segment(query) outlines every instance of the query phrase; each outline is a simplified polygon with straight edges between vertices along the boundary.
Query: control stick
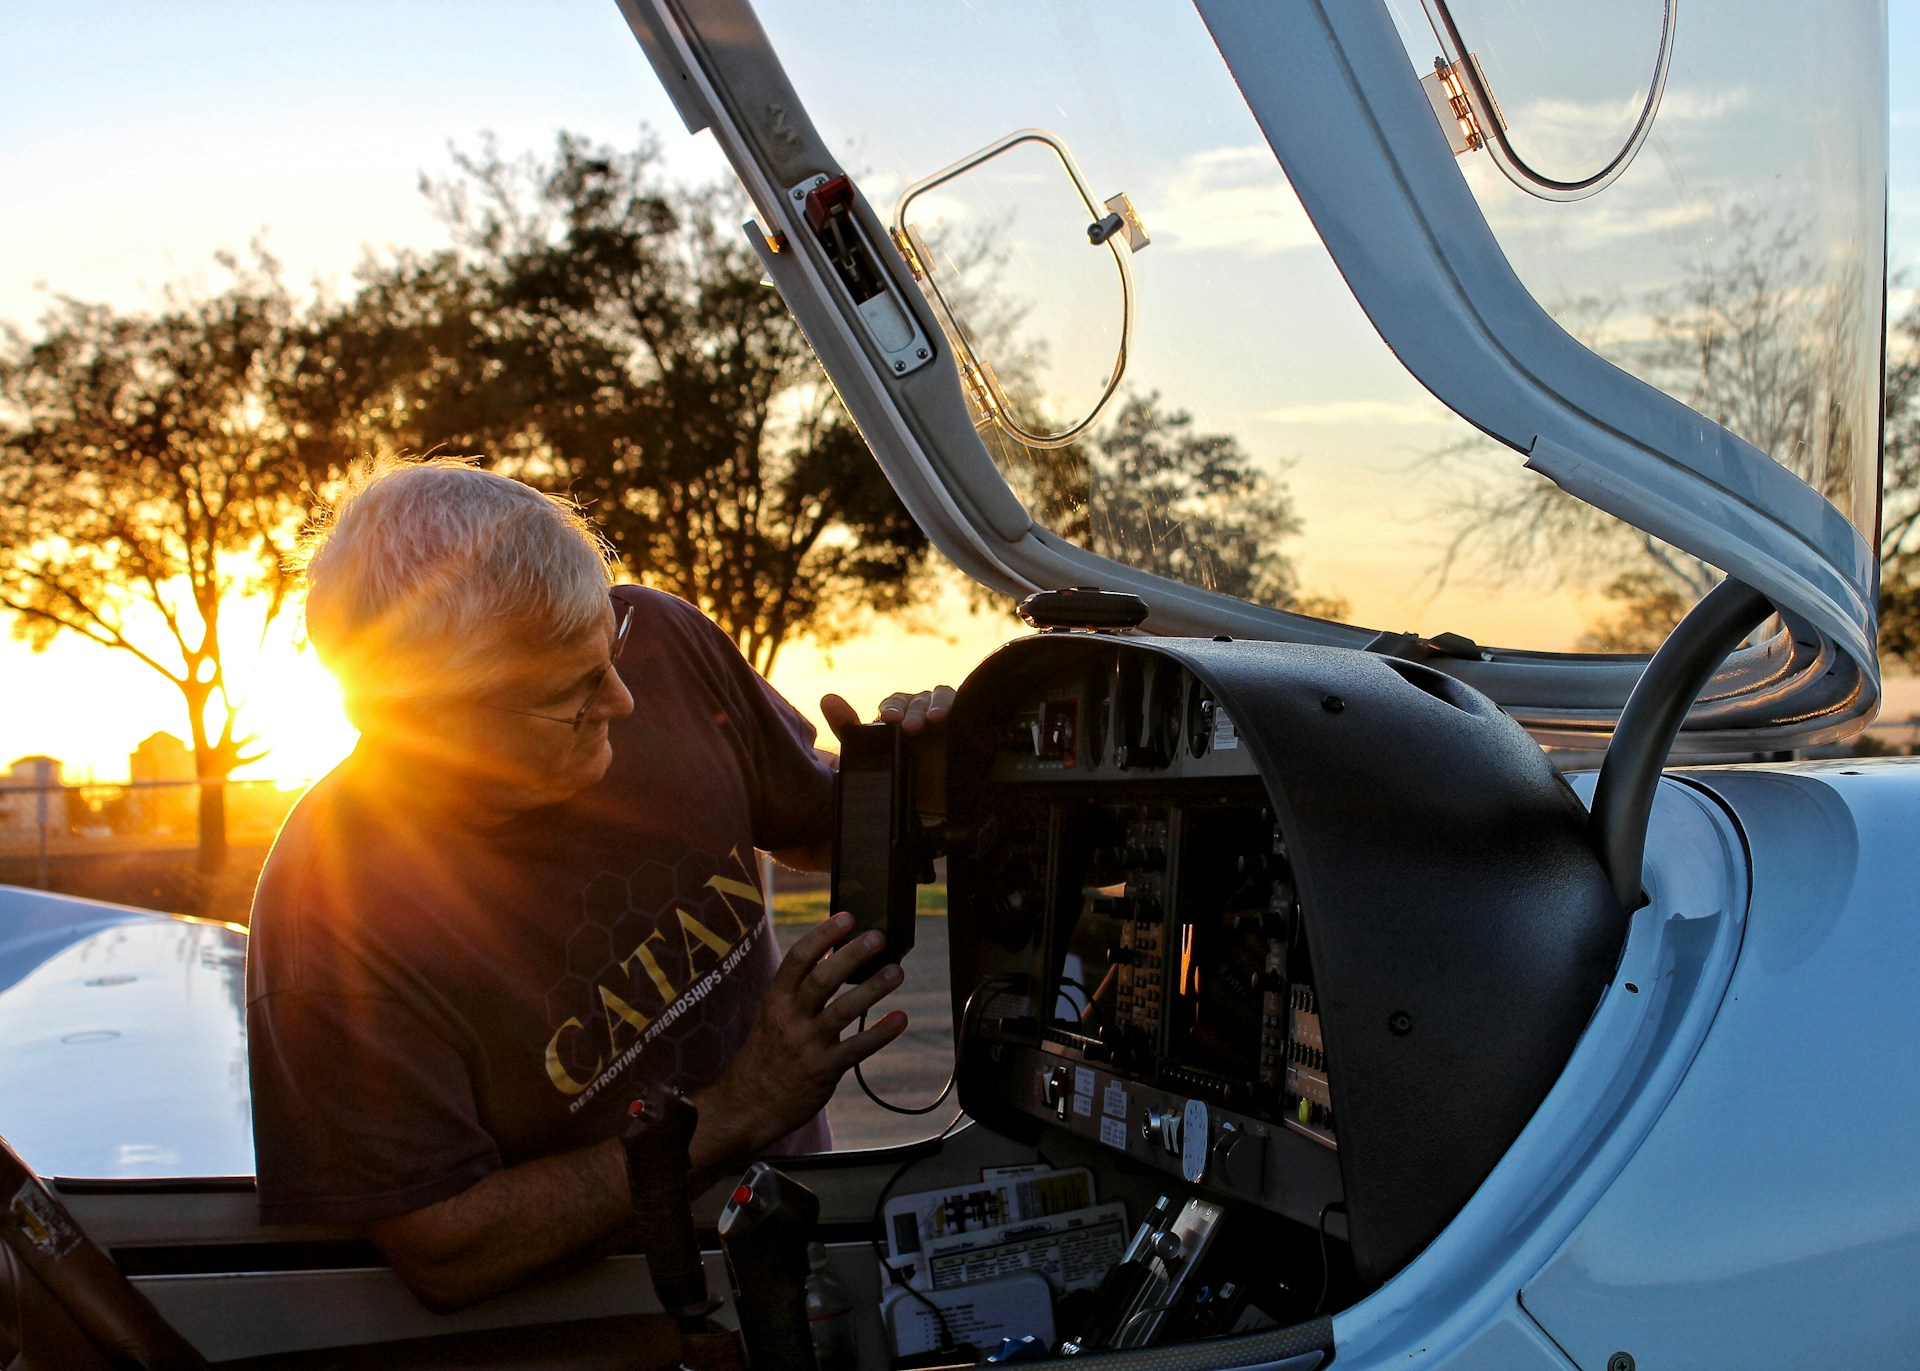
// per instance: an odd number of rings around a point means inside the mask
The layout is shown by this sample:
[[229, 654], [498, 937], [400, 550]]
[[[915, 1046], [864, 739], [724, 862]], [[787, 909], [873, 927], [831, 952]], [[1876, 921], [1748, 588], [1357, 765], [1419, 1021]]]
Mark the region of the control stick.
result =
[[811, 1190], [763, 1161], [750, 1166], [722, 1211], [717, 1228], [729, 1263], [743, 1341], [752, 1371], [817, 1371], [806, 1311], [806, 1283], [810, 1269], [807, 1248], [818, 1219], [819, 1201]]
[[655, 1290], [665, 1310], [676, 1319], [684, 1335], [704, 1332], [706, 1314], [715, 1306], [708, 1294], [692, 1218], [689, 1192], [690, 1142], [698, 1120], [696, 1107], [677, 1091], [649, 1086], [630, 1105], [631, 1124], [622, 1138], [639, 1241], [647, 1254]]

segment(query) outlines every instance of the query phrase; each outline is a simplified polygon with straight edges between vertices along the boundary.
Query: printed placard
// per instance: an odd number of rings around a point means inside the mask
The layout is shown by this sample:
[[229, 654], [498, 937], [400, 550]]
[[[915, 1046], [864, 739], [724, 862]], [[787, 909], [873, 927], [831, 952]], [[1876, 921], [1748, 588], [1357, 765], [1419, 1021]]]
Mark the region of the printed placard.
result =
[[914, 1283], [937, 1290], [1002, 1278], [1030, 1270], [1045, 1275], [1056, 1292], [1096, 1287], [1112, 1265], [1120, 1259], [1129, 1236], [1124, 1205], [1116, 1202], [928, 1242], [922, 1278]]
[[983, 1175], [981, 1182], [893, 1197], [882, 1210], [888, 1262], [907, 1278], [920, 1266], [921, 1255], [930, 1242], [955, 1235], [994, 1229], [1092, 1206], [1096, 1196], [1091, 1172], [1084, 1167], [1061, 1170], [1022, 1168]]

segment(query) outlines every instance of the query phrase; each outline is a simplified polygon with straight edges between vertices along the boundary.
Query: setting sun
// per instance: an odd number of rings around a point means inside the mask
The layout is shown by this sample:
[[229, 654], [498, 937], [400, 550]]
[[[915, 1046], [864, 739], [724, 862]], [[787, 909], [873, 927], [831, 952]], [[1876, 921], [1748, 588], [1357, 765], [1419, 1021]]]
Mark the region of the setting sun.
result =
[[[165, 732], [186, 742], [190, 731], [180, 692], [126, 652], [110, 650], [66, 634], [38, 654], [14, 647], [5, 675], [6, 707], [0, 718], [0, 762], [32, 753], [59, 759], [66, 780], [118, 780], [128, 776], [128, 754], [152, 733]], [[237, 732], [257, 739], [251, 750], [266, 754], [235, 772], [236, 779], [311, 780], [325, 773], [352, 748], [356, 735], [341, 709], [337, 687], [309, 648], [295, 641], [297, 615], [282, 615], [256, 650], [259, 606], [243, 600], [229, 606], [224, 616], [237, 631], [225, 658], [225, 670], [239, 712]]]
[[244, 691], [239, 723], [242, 733], [256, 736], [268, 755], [235, 773], [241, 778], [312, 779], [321, 776], [350, 752], [358, 735], [344, 714], [337, 684], [320, 664], [311, 648], [296, 649], [291, 643], [273, 644], [262, 654], [250, 685]]
[[[117, 780], [127, 776], [129, 754], [144, 738], [162, 730], [184, 740], [188, 725], [178, 692], [133, 658], [65, 635], [40, 654], [14, 647], [6, 671], [6, 708], [0, 714], [0, 763], [31, 753], [59, 758], [67, 780]], [[774, 684], [820, 728], [822, 744], [833, 746], [817, 704], [829, 690], [845, 696], [868, 715], [893, 691], [959, 683], [978, 661], [1000, 643], [1028, 631], [1004, 611], [971, 611], [964, 593], [947, 586], [917, 618], [879, 621], [853, 640], [825, 650], [808, 641], [795, 642], [782, 653], [773, 673]], [[235, 773], [235, 779], [295, 782], [317, 779], [349, 753], [358, 736], [342, 710], [337, 684], [297, 634], [298, 610], [283, 615], [257, 653], [245, 633], [228, 653], [227, 672], [239, 707], [238, 730], [267, 753]], [[228, 622], [257, 628], [258, 608], [243, 601], [227, 609]]]

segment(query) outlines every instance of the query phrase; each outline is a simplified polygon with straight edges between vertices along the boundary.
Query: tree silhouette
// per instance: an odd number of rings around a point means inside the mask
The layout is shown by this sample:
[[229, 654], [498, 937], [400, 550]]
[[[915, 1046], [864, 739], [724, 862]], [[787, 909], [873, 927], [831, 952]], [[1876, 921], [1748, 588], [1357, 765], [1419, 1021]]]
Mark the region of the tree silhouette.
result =
[[14, 633], [39, 650], [65, 632], [131, 656], [168, 681], [182, 697], [200, 787], [200, 869], [217, 871], [226, 854], [224, 782], [235, 768], [262, 755], [236, 732], [237, 700], [229, 673], [227, 627], [234, 600], [252, 596], [263, 608], [262, 634], [285, 608], [292, 582], [284, 564], [311, 499], [316, 476], [338, 460], [338, 451], [305, 421], [295, 397], [303, 357], [292, 303], [270, 258], [246, 266], [221, 258], [234, 280], [223, 292], [201, 297], [170, 296], [158, 313], [124, 313], [62, 297], [31, 341], [9, 326], [0, 345], [0, 605], [13, 612]]
[[1186, 411], [1162, 411], [1157, 394], [1127, 398], [1097, 436], [1088, 462], [1092, 480], [1087, 516], [1090, 549], [1117, 561], [1185, 583], [1269, 605], [1292, 606], [1298, 586], [1292, 562], [1280, 551], [1280, 543], [1303, 527], [1286, 488], [1258, 472], [1232, 436], [1196, 434]]
[[1882, 653], [1902, 663], [1911, 670], [1920, 670], [1920, 300], [1918, 296], [1889, 328], [1883, 418], [1883, 505], [1879, 548], [1881, 557], [1880, 644]]
[[1671, 578], [1652, 568], [1623, 572], [1605, 588], [1604, 596], [1619, 607], [1614, 616], [1596, 623], [1580, 636], [1575, 645], [1584, 652], [1654, 653], [1693, 603]]
[[756, 669], [769, 671], [783, 645], [800, 634], [831, 642], [870, 608], [896, 608], [911, 597], [929, 546], [866, 449], [790, 316], [739, 234], [736, 196], [664, 182], [652, 141], [622, 151], [561, 133], [551, 159], [505, 159], [489, 141], [477, 156], [456, 154], [453, 175], [423, 183], [453, 241], [442, 253], [400, 256], [365, 272], [361, 290], [317, 340], [328, 355], [326, 399], [340, 423], [380, 446], [472, 454], [539, 487], [569, 493], [586, 505], [630, 575], [696, 603], [733, 637]]
[[1231, 435], [1195, 433], [1190, 412], [1164, 408], [1159, 393], [1123, 397], [1111, 417], [1085, 437], [1063, 448], [1032, 449], [982, 420], [982, 437], [1010, 484], [1037, 520], [1064, 538], [1112, 560], [1184, 583], [1264, 604], [1330, 618], [1344, 617], [1350, 610], [1343, 598], [1301, 592], [1295, 567], [1281, 546], [1304, 527], [1285, 484], [1262, 472]]
[[[1818, 266], [1804, 253], [1800, 229], [1737, 211], [1731, 214], [1718, 253], [1692, 261], [1678, 287], [1645, 300], [1648, 337], [1610, 346], [1600, 335], [1618, 303], [1586, 299], [1561, 312], [1564, 322], [1592, 346], [1758, 446], [1850, 513], [1857, 504], [1855, 445], [1863, 433], [1846, 400], [1866, 364], [1847, 325], [1858, 282], [1843, 275], [1821, 288]], [[1438, 566], [1441, 580], [1459, 571], [1498, 583], [1525, 581], [1550, 588], [1599, 584], [1617, 610], [1584, 633], [1576, 646], [1595, 651], [1652, 651], [1696, 601], [1718, 581], [1721, 573], [1700, 560], [1576, 499], [1541, 477], [1515, 483], [1488, 480], [1487, 441], [1474, 437], [1432, 455], [1458, 479], [1449, 487], [1446, 516], [1456, 530]], [[1893, 552], [1883, 535], [1882, 558]]]

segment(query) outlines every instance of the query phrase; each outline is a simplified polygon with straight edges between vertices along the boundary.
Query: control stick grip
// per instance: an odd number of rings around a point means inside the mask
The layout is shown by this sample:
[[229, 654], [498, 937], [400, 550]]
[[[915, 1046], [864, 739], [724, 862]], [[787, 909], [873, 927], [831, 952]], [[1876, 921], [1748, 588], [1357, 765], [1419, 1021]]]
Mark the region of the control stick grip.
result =
[[690, 1143], [698, 1121], [697, 1108], [677, 1091], [649, 1086], [629, 1108], [632, 1122], [623, 1139], [636, 1228], [648, 1260], [655, 1290], [664, 1308], [688, 1331], [700, 1331], [711, 1307], [692, 1217], [689, 1191]]
[[757, 1161], [747, 1170], [721, 1213], [718, 1229], [731, 1272], [743, 1342], [753, 1371], [817, 1371], [806, 1311], [807, 1247], [818, 1219], [819, 1200], [808, 1188], [766, 1163]]

